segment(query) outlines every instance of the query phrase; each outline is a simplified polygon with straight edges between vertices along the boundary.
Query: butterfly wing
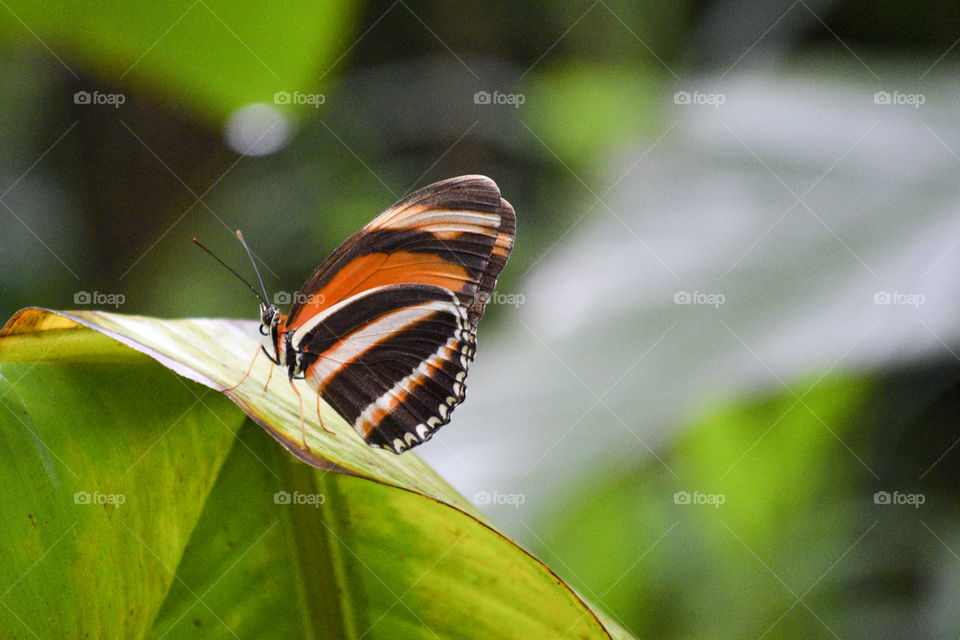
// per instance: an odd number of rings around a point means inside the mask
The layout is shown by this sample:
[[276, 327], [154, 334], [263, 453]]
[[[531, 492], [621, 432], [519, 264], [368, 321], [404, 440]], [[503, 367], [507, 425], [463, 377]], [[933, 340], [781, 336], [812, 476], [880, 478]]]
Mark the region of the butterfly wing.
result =
[[349, 298], [343, 306], [338, 306], [309, 332], [293, 336], [295, 347], [303, 351], [306, 380], [369, 444], [391, 449], [397, 453], [428, 440], [436, 429], [448, 422], [452, 411], [465, 397], [465, 377], [474, 352], [475, 336], [469, 324], [468, 311], [452, 292], [440, 287], [420, 284], [397, 284], [369, 289]]
[[463, 176], [425, 187], [397, 203], [352, 236], [318, 268], [300, 291], [286, 323], [294, 350], [303, 351], [306, 381], [355, 428], [368, 443], [400, 452], [430, 438], [435, 430], [449, 421], [453, 408], [464, 400], [466, 371], [474, 353], [476, 328], [485, 305], [513, 247], [516, 215], [493, 181], [481, 176]]

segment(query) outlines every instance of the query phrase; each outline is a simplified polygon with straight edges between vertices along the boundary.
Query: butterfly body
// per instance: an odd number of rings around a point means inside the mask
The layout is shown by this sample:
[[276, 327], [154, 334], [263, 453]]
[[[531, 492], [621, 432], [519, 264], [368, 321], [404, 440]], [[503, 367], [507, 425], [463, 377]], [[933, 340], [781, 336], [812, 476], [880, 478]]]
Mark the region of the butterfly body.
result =
[[430, 439], [439, 427], [449, 422], [453, 409], [465, 399], [467, 370], [475, 352], [477, 324], [514, 243], [516, 215], [493, 181], [482, 176], [462, 176], [430, 185], [401, 200], [350, 237], [311, 276], [296, 295], [289, 314], [284, 316], [275, 305], [260, 305], [261, 332], [270, 339], [269, 358], [286, 371], [291, 383], [300, 378], [357, 430], [368, 444], [400, 453]]

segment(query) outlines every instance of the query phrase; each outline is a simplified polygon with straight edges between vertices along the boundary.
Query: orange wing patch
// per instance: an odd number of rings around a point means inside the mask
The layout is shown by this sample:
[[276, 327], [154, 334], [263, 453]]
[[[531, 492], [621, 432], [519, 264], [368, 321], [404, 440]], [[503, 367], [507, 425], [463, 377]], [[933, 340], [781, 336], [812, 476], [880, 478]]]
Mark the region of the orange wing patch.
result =
[[392, 253], [375, 253], [358, 256], [345, 265], [330, 282], [305, 301], [291, 322], [290, 328], [295, 329], [308, 319], [339, 301], [366, 290], [399, 282], [424, 284], [442, 287], [456, 293], [462, 292], [467, 284], [475, 281], [464, 267], [428, 253], [396, 252]]

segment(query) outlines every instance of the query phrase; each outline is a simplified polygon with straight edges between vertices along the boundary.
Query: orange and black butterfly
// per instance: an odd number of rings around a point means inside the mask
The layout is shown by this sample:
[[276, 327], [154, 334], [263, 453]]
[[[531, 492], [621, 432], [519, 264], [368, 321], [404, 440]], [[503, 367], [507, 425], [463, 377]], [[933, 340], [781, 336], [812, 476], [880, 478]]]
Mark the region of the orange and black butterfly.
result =
[[449, 179], [427, 186], [405, 197], [352, 235], [318, 267], [297, 293], [288, 316], [264, 301], [260, 307], [261, 332], [268, 337], [272, 353], [261, 347], [274, 364], [286, 369], [290, 384], [302, 378], [371, 445], [400, 453], [430, 439], [439, 427], [449, 422], [453, 409], [465, 399], [465, 378], [475, 352], [477, 324], [515, 242], [515, 212], [491, 179], [474, 175]]

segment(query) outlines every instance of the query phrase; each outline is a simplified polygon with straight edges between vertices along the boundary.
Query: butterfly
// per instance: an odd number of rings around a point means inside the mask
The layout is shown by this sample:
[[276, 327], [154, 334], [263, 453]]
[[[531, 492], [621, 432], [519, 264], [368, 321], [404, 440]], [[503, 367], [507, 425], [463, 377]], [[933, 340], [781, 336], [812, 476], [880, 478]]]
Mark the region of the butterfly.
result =
[[[299, 394], [293, 380], [302, 379], [370, 445], [399, 453], [429, 440], [439, 428], [450, 421], [453, 410], [465, 400], [467, 370], [475, 355], [477, 326], [515, 242], [516, 214], [490, 178], [469, 174], [428, 185], [402, 199], [352, 235], [318, 267], [294, 297], [287, 316], [263, 297], [260, 307], [260, 332], [269, 339], [270, 351], [260, 346], [269, 359], [287, 372], [290, 385]], [[305, 450], [306, 439], [301, 398], [301, 433]]]

